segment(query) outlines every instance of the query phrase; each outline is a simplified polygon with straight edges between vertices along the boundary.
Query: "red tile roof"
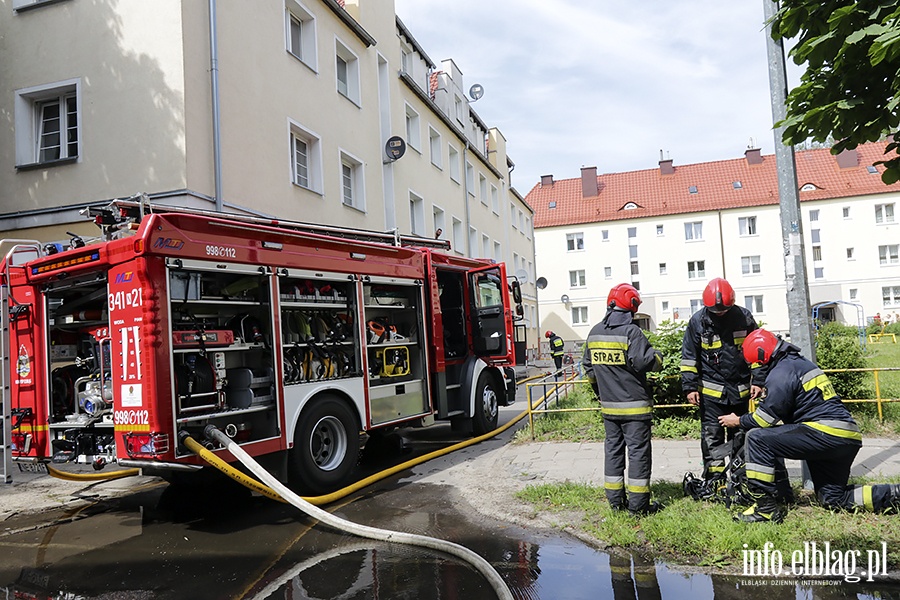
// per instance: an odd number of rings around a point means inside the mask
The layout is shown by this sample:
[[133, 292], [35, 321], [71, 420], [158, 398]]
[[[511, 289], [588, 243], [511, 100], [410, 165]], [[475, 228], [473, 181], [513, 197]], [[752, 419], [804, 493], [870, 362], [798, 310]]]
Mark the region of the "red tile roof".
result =
[[[599, 194], [593, 197], [583, 198], [581, 178], [559, 180], [545, 186], [538, 183], [524, 199], [535, 210], [534, 224], [537, 228], [736, 208], [779, 204], [775, 155], [762, 155], [762, 163], [750, 165], [746, 158], [676, 166], [673, 174], [663, 175], [656, 169], [598, 175]], [[799, 188], [811, 183], [817, 189], [800, 192], [801, 202], [900, 191], [900, 183], [885, 186], [880, 177], [883, 167], [879, 166], [877, 175], [869, 173], [867, 167], [882, 159], [886, 142], [858, 146], [858, 166], [841, 169], [829, 149], [798, 151], [796, 157]], [[623, 209], [629, 203], [634, 203], [638, 208]], [[696, 186], [697, 193], [689, 193], [690, 186]], [[735, 182], [740, 182], [740, 189], [735, 189]]]

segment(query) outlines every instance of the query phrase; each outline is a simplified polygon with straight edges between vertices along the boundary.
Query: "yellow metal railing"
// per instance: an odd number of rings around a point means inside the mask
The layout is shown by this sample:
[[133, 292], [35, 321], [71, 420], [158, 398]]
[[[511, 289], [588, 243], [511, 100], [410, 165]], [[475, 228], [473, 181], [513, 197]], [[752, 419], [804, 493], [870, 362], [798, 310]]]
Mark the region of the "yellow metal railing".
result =
[[[601, 412], [599, 404], [595, 407], [569, 408], [558, 408], [558, 404], [560, 397], [567, 398], [569, 390], [573, 389], [576, 384], [589, 383], [587, 379], [576, 379], [578, 372], [574, 367], [565, 367], [559, 371], [548, 375], [538, 381], [526, 384], [527, 402], [527, 409], [532, 440], [535, 440], [534, 427], [534, 415], [571, 412]], [[880, 422], [884, 420], [883, 404], [888, 403], [900, 402], [900, 398], [882, 398], [879, 372], [900, 372], [900, 367], [877, 367], [875, 368], [823, 369], [824, 373], [858, 372], [872, 372], [874, 380], [875, 398], [853, 399], [841, 399], [845, 403], [876, 403]], [[694, 406], [688, 403], [677, 404], [655, 404], [654, 409], [669, 408], [685, 408]], [[536, 387], [543, 390], [543, 395], [534, 403], [533, 398], [533, 391]], [[551, 400], [556, 401], [557, 408], [548, 408]], [[754, 410], [754, 404], [752, 400], [749, 410]]]

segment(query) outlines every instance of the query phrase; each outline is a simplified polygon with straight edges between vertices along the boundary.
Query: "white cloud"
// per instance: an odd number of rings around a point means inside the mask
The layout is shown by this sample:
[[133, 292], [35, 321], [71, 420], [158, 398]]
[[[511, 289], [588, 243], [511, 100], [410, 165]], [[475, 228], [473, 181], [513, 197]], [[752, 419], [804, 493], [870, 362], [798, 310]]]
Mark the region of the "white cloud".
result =
[[773, 151], [763, 9], [759, 0], [599, 1], [544, 0], [395, 0], [396, 12], [434, 61], [452, 58], [464, 74], [466, 87], [477, 82], [484, 86], [486, 95], [473, 106], [488, 126], [497, 126], [509, 141], [508, 150], [517, 167], [512, 183], [526, 194], [543, 174], [553, 174], [557, 179], [578, 177], [582, 166], [597, 166], [601, 173], [655, 168], [662, 148], [678, 165], [740, 157], [752, 137], [766, 154]]

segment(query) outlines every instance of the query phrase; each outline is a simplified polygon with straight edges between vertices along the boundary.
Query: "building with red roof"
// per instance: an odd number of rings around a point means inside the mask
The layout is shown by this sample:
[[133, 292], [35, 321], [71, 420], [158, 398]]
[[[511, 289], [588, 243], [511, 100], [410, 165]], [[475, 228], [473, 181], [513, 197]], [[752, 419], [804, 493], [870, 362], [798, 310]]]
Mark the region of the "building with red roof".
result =
[[[541, 329], [552, 329], [567, 339], [584, 340], [590, 327], [604, 316], [607, 291], [617, 283], [630, 282], [640, 289], [643, 301], [639, 314], [643, 327], [652, 329], [665, 320], [684, 321], [701, 306], [701, 292], [713, 277], [727, 278], [737, 292], [737, 300], [773, 331], [789, 331], [789, 318], [785, 293], [785, 236], [781, 228], [776, 158], [751, 147], [743, 158], [677, 166], [673, 160], [661, 160], [655, 169], [598, 175], [597, 167], [583, 167], [579, 178], [556, 180], [548, 174], [525, 197], [534, 212], [537, 275], [547, 281], [539, 296]], [[804, 244], [811, 302], [818, 318], [863, 325], [877, 313], [900, 312], [900, 235], [895, 210], [900, 191], [900, 184], [885, 185], [880, 176], [885, 143], [873, 143], [833, 156], [827, 148], [796, 152], [796, 161], [802, 220], [798, 226]]]

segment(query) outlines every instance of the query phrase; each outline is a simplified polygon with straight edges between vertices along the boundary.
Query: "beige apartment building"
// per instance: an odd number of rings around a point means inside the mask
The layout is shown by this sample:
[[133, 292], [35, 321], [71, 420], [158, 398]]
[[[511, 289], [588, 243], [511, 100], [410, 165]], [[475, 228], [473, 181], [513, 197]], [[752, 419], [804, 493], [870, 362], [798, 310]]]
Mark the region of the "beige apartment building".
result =
[[[0, 236], [49, 241], [68, 240], [67, 230], [91, 237], [99, 231], [78, 213], [85, 206], [146, 192], [153, 202], [359, 228], [445, 238], [457, 254], [505, 261], [523, 283], [528, 347], [537, 347], [537, 296], [534, 261], [533, 211], [513, 186], [505, 136], [485, 123], [471, 106], [479, 91], [466, 86], [461, 69], [450, 59], [435, 64], [386, 0], [206, 0], [0, 0], [0, 116]], [[402, 158], [392, 153], [405, 145]]]
[[[644, 328], [654, 330], [664, 321], [685, 321], [702, 306], [702, 292], [710, 279], [723, 276], [735, 287], [737, 302], [751, 311], [757, 320], [775, 332], [789, 333], [791, 320], [803, 316], [789, 314], [786, 298], [784, 254], [787, 248], [781, 225], [775, 157], [750, 148], [743, 158], [679, 166], [663, 159], [655, 169], [598, 175], [596, 167], [582, 168], [580, 178], [557, 180], [548, 175], [525, 196], [535, 211], [537, 275], [546, 279], [546, 287], [539, 291], [541, 330], [552, 329], [568, 340], [584, 340], [591, 327], [605, 316], [608, 290], [625, 281], [639, 287], [643, 301], [637, 317]], [[885, 143], [865, 145], [834, 157], [827, 148], [797, 152], [796, 159], [802, 222], [796, 226], [804, 245], [811, 305], [807, 314], [852, 325], [866, 325], [876, 314], [883, 318], [900, 313], [900, 228], [896, 211], [900, 196], [900, 184], [886, 186], [879, 177], [883, 168], [874, 164], [883, 157]]]

